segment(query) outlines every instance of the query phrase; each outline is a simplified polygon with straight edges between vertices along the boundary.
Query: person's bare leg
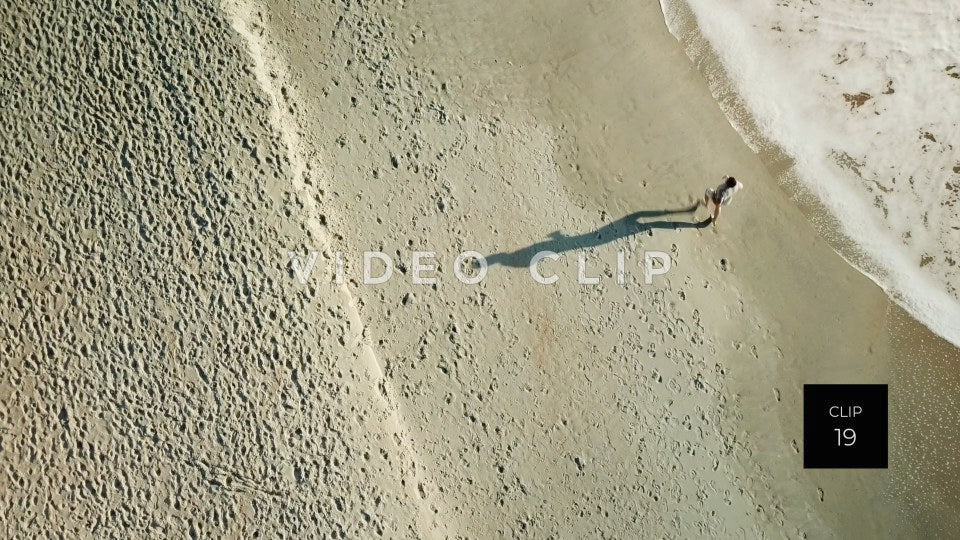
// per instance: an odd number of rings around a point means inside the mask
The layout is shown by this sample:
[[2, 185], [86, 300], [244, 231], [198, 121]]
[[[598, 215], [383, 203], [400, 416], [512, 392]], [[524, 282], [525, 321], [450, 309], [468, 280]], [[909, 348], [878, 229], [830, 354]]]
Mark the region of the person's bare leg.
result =
[[716, 227], [719, 216], [721, 212], [721, 205], [717, 204], [718, 205], [715, 205], [714, 211], [712, 217], [712, 224], [715, 228]]

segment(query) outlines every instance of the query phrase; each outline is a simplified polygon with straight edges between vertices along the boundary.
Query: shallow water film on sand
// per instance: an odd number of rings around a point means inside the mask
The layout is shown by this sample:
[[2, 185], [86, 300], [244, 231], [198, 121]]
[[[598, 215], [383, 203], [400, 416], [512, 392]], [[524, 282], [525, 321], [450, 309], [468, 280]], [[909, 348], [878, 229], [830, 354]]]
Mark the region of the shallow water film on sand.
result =
[[[960, 2], [934, 0], [890, 3], [853, 0], [839, 2], [662, 0], [666, 21], [675, 35], [688, 42], [690, 55], [701, 59], [708, 48], [718, 57], [725, 72], [712, 76], [714, 94], [736, 91], [741, 100], [725, 109], [734, 124], [757, 149], [771, 143], [793, 158], [793, 173], [832, 215], [834, 222], [857, 246], [845, 255], [878, 280], [903, 306], [939, 334], [960, 346], [960, 74]], [[707, 41], [698, 43], [690, 34], [702, 35]]]
[[[419, 2], [383, 0], [180, 0], [172, 2], [6, 2], [0, 10], [0, 536], [92, 538], [724, 538], [947, 538], [960, 528], [960, 375], [958, 350], [924, 326], [846, 259], [856, 262], [780, 174], [785, 160], [751, 148], [726, 116], [739, 94], [718, 92], [712, 62], [685, 54], [708, 33], [671, 34], [676, 19], [654, 2], [560, 0]], [[862, 14], [858, 40], [835, 65], [866, 66], [837, 78], [840, 106], [778, 100], [782, 114], [848, 118], [831, 133], [803, 132], [812, 149], [825, 152], [835, 133], [881, 132], [852, 144], [831, 175], [856, 169], [883, 206], [849, 212], [863, 225], [905, 229], [938, 293], [950, 254], [931, 250], [952, 218], [941, 185], [956, 134], [909, 81], [921, 64], [950, 55], [912, 36], [916, 13], [881, 22]], [[905, 134], [925, 126], [917, 141], [903, 135], [886, 155], [918, 170], [885, 178], [872, 153], [890, 142], [886, 117], [899, 117]], [[827, 8], [785, 5], [811, 20], [783, 18], [778, 36], [823, 25]], [[918, 63], [894, 54], [881, 65], [874, 47], [897, 48], [874, 36], [885, 23], [909, 55], [932, 51]], [[828, 59], [852, 20], [831, 12], [831, 30], [822, 29]], [[926, 221], [900, 222], [918, 211], [909, 196], [927, 194]], [[913, 297], [894, 287], [877, 260], [880, 280], [904, 306]], [[733, 175], [742, 183], [734, 200], [720, 192]], [[903, 112], [907, 97], [917, 102], [915, 118]]]

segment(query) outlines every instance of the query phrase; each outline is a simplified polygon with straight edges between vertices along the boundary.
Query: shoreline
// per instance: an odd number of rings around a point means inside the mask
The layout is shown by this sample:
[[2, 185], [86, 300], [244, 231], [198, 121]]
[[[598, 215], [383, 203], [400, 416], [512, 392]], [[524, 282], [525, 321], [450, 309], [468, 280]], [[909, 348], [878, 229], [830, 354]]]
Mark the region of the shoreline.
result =
[[[2, 127], [8, 163], [0, 240], [8, 249], [0, 359], [9, 377], [0, 385], [4, 473], [16, 489], [0, 490], [12, 535], [129, 536], [132, 530], [168, 537], [273, 537], [311, 534], [344, 537], [793, 537], [946, 535], [960, 528], [960, 419], [957, 351], [913, 319], [835, 250], [810, 206], [781, 181], [785, 157], [755, 154], [728, 121], [703, 76], [665, 26], [657, 4], [570, 0], [408, 3], [185, 0], [181, 8], [150, 4], [67, 7], [15, 3], [0, 9], [10, 22], [0, 64], [15, 122]], [[890, 383], [890, 468], [886, 470], [803, 470], [801, 388], [816, 382]], [[714, 230], [690, 204], [728, 173], [746, 185]], [[371, 250], [392, 261], [392, 279], [368, 284], [350, 255], [342, 280], [329, 282], [341, 256]], [[458, 254], [470, 247], [488, 260], [487, 276], [475, 285], [456, 279]], [[525, 261], [547, 249], [561, 254], [539, 266], [558, 281], [538, 284]], [[451, 251], [418, 262], [411, 254], [423, 245]], [[420, 265], [441, 282], [415, 284]], [[67, 45], [77, 62], [61, 61]]]
[[[676, 404], [685, 384], [713, 390], [709, 399], [693, 399], [694, 409], [672, 409], [668, 415], [700, 415], [705, 421], [695, 445], [702, 448], [686, 461], [663, 446], [682, 482], [638, 469], [636, 478], [655, 485], [676, 483], [676, 498], [694, 491], [720, 494], [737, 485], [745, 497], [714, 517], [716, 530], [777, 531], [787, 522], [799, 534], [860, 529], [878, 536], [911, 534], [929, 527], [953, 504], [912, 488], [901, 475], [920, 458], [906, 450], [894, 423], [890, 470], [839, 473], [801, 468], [803, 382], [891, 383], [891, 419], [914, 414], [898, 408], [899, 393], [890, 366], [901, 361], [902, 319], [885, 292], [836, 253], [761, 159], [732, 127], [678, 41], [667, 31], [658, 7], [625, 7], [599, 1], [587, 6], [570, 2], [518, 6], [497, 2], [421, 12], [411, 7], [389, 11], [395, 34], [417, 38], [387, 52], [403, 61], [370, 60], [374, 69], [412, 73], [420, 94], [397, 98], [388, 116], [401, 132], [373, 143], [375, 129], [350, 136], [343, 151], [327, 150], [332, 200], [324, 212], [348, 249], [382, 243], [388, 251], [430, 240], [513, 252], [554, 233], [583, 234], [618, 214], [686, 205], [724, 173], [745, 178], [748, 186], [721, 222], [721, 232], [658, 230], [616, 240], [634, 251], [651, 241], [669, 243], [680, 273], [668, 277], [668, 285], [652, 292], [613, 285], [584, 296], [568, 283], [544, 291], [517, 284], [518, 269], [502, 268], [478, 291], [424, 292], [413, 306], [430, 306], [429, 336], [450, 322], [457, 336], [468, 319], [471, 341], [497, 335], [513, 351], [502, 356], [454, 344], [432, 353], [467, 360], [470, 386], [493, 387], [506, 372], [526, 383], [482, 408], [527, 430], [582, 408], [592, 392], [610, 392], [606, 370], [582, 360], [588, 351], [622, 354], [618, 340], [655, 339], [658, 348], [687, 333], [691, 313], [697, 326], [690, 339], [701, 346], [666, 350], [673, 365], [660, 363], [658, 350], [648, 349], [651, 374], [640, 364], [617, 376], [635, 380], [657, 401]], [[430, 469], [461, 453], [462, 425], [445, 412], [440, 397], [460, 392], [464, 367], [443, 358], [438, 366], [452, 387], [413, 361], [385, 371], [400, 387], [420, 390], [400, 402]], [[401, 356], [417, 349], [417, 334], [387, 300], [405, 298], [408, 288], [392, 282], [372, 289], [351, 284], [372, 335], [382, 336], [385, 357]], [[623, 489], [633, 476], [570, 485], [548, 462], [535, 460], [522, 467], [525, 485], [552, 485], [546, 526], [585, 489]], [[468, 516], [493, 513], [508, 522], [528, 505], [495, 509], [450, 483], [456, 476], [437, 479], [439, 489], [453, 497], [455, 520], [468, 530], [496, 532]], [[307, 131], [333, 141], [339, 116], [323, 112], [328, 97], [304, 101]], [[621, 330], [606, 330], [639, 293], [663, 322], [644, 331], [621, 319]], [[398, 214], [394, 219], [416, 225], [410, 241], [389, 222], [354, 224], [348, 217], [380, 206]], [[554, 442], [560, 452], [579, 441], [608, 438], [631, 423], [607, 418], [564, 443]], [[310, 66], [292, 62], [302, 97], [332, 92], [328, 76], [313, 80]], [[678, 532], [707, 526], [683, 506], [679, 525], [658, 521], [657, 528]], [[370, 100], [371, 82], [349, 71], [356, 80], [340, 95]], [[372, 127], [384, 121], [383, 110], [352, 112], [351, 125]], [[684, 436], [641, 420], [661, 446], [674, 444]], [[361, 155], [392, 156], [393, 171], [362, 161]], [[566, 403], [558, 409], [524, 393], [525, 386]], [[279, 35], [301, 36], [311, 30], [279, 20]], [[471, 486], [496, 486], [502, 474], [472, 478]], [[539, 436], [515, 438], [514, 444], [537, 452]], [[561, 349], [576, 367], [560, 368], [549, 358]], [[461, 303], [493, 311], [486, 319], [468, 315]], [[898, 503], [910, 497], [926, 501], [917, 514]], [[425, 103], [439, 112], [434, 121], [415, 112]], [[352, 179], [358, 172], [382, 181], [364, 185]], [[694, 471], [713, 468], [719, 478], [696, 478]], [[503, 362], [510, 357], [533, 360], [531, 367]], [[491, 458], [480, 450], [470, 468]], [[664, 379], [670, 372], [668, 388], [647, 385]], [[598, 245], [593, 256], [602, 259], [608, 245]], [[571, 382], [578, 372], [586, 377], [583, 387]], [[588, 319], [588, 335], [574, 337]], [[669, 296], [670, 311], [656, 306]], [[878, 516], [865, 526], [859, 516]], [[655, 462], [666, 456], [640, 453]], [[699, 505], [719, 503], [708, 495]], [[570, 458], [583, 473], [581, 457]], [[627, 69], [611, 69], [610, 58]], [[437, 200], [436, 209], [418, 202]], [[525, 422], [509, 410], [524, 411]], [[642, 322], [651, 312], [638, 310]]]
[[[670, 174], [689, 179], [746, 168], [748, 187], [729, 211], [718, 254], [700, 258], [700, 268], [712, 266], [707, 260], [728, 259], [735, 272], [743, 274], [738, 286], [764, 314], [757, 326], [776, 343], [773, 370], [760, 358], [732, 383], [735, 394], [746, 401], [744, 408], [779, 412], [744, 416], [737, 421], [753, 434], [752, 442], [769, 457], [767, 474], [778, 482], [775, 499], [790, 501], [799, 513], [815, 510], [834, 530], [864, 530], [859, 515], [884, 515], [869, 526], [878, 536], [952, 526], [942, 517], [958, 507], [957, 496], [935, 500], [907, 478], [906, 470], [934, 469], [944, 471], [949, 459], [905, 452], [916, 447], [905, 439], [906, 420], [932, 403], [905, 405], [913, 389], [897, 387], [903, 365], [915, 360], [898, 344], [919, 339], [934, 356], [958, 358], [958, 350], [918, 322], [893, 302], [872, 279], [842, 258], [819, 217], [798, 201], [770, 168], [783, 166], [787, 158], [772, 148], [755, 155], [729, 123], [701, 78], [704, 70], [714, 72], [718, 67], [700, 62], [698, 71], [665, 27], [658, 9], [639, 13], [595, 3], [586, 14], [567, 3], [550, 7], [578, 21], [583, 29], [540, 24], [541, 31], [530, 33], [524, 22], [543, 15], [535, 5], [528, 19], [511, 11], [523, 29], [512, 35], [510, 26], [478, 32], [496, 44], [499, 32], [509, 35], [506, 48], [496, 46], [483, 57], [511, 90], [523, 90], [503, 103], [530, 108], [559, 128], [561, 175], [575, 202], [613, 213], [635, 209], [629, 201], [656, 198], [661, 206], [684, 204], [686, 193], [699, 193], [699, 182], [656, 186], [655, 179]], [[804, 470], [798, 460], [783, 467], [785, 452], [802, 444], [801, 383], [840, 382], [891, 384], [891, 470], [836, 475], [828, 471]], [[909, 432], [960, 440], [958, 429], [921, 420]], [[593, 57], [614, 57], [625, 66], [655, 66], [662, 71], [656, 74], [633, 68], [612, 72], [599, 69]], [[932, 492], [945, 493], [960, 470], [954, 469], [939, 479], [924, 475]], [[652, 107], [664, 111], [686, 109], [666, 123], [641, 112]], [[899, 513], [897, 501], [926, 500], [919, 513]], [[780, 442], [764, 433], [771, 421], [782, 426]], [[498, 95], [497, 85], [480, 77], [467, 88], [489, 85], [491, 97]], [[740, 231], [766, 229], [775, 224], [768, 237], [750, 238]], [[630, 171], [647, 171], [633, 187], [626, 179]], [[791, 493], [789, 485], [801, 477], [810, 487]], [[956, 395], [956, 386], [933, 384], [947, 396]], [[784, 245], [794, 247], [792, 255], [777, 256]], [[573, 58], [563, 51], [568, 45], [579, 49]], [[677, 240], [681, 253], [695, 247]], [[444, 20], [439, 27], [456, 26], [457, 20]], [[652, 48], [640, 35], [659, 40]], [[655, 81], [672, 81], [672, 98], [669, 89]], [[886, 502], [878, 501], [873, 494], [886, 493]], [[632, 153], [639, 153], [648, 161], [631, 159]], [[642, 19], [659, 15], [651, 26]], [[756, 391], [764, 383], [771, 391]], [[870, 502], [857, 498], [868, 493]], [[657, 62], [661, 54], [671, 60]], [[477, 60], [464, 62], [477, 68]]]
[[[703, 77], [713, 94], [725, 88], [719, 106], [725, 111], [739, 111], [736, 130], [751, 147], [760, 139], [759, 148], [754, 149], [766, 169], [821, 237], [849, 268], [876, 287], [887, 301], [883, 323], [889, 345], [881, 366], [865, 366], [849, 360], [842, 365], [827, 364], [798, 371], [811, 382], [833, 383], [846, 374], [858, 383], [881, 382], [890, 384], [890, 439], [891, 467], [906, 469], [892, 477], [886, 488], [887, 497], [895, 497], [915, 522], [916, 532], [925, 535], [943, 534], [955, 529], [960, 521], [944, 522], [944, 516], [956, 515], [960, 505], [960, 491], [952, 479], [960, 478], [960, 467], [950, 464], [953, 460], [932, 449], [960, 443], [960, 429], [956, 428], [960, 413], [949, 406], [960, 393], [960, 387], [954, 369], [960, 359], [960, 348], [939, 335], [896, 302], [878, 279], [861, 269], [859, 265], [870, 267], [869, 257], [842, 231], [839, 222], [795, 176], [792, 159], [774, 143], [762, 137], [750, 114], [736, 93], [731, 91], [725, 70], [709, 42], [699, 32], [690, 12], [677, 13], [683, 21], [685, 39], [674, 36]], [[832, 484], [841, 491], [847, 479], [830, 482], [824, 474], [813, 471], [819, 482]], [[834, 511], [831, 519], [844, 528], [854, 525], [844, 521], [842, 511]], [[784, 417], [784, 433], [803, 429]], [[864, 373], [878, 367], [889, 375], [885, 379]], [[937, 422], [931, 421], [932, 411], [936, 411]], [[875, 351], [871, 345], [867, 350], [873, 357]], [[940, 509], [931, 508], [939, 503]]]
[[[665, 22], [690, 59], [697, 67], [730, 123], [743, 139], [761, 158], [775, 179], [786, 189], [821, 235], [847, 262], [884, 290], [891, 300], [956, 350], [960, 359], [960, 336], [952, 334], [949, 322], [955, 314], [959, 314], [957, 300], [943, 289], [952, 287], [949, 283], [934, 283], [929, 275], [913, 274], [907, 281], [912, 284], [906, 288], [889, 276], [904, 273], [904, 268], [886, 266], [863, 245], [864, 239], [855, 240], [856, 234], [845, 228], [836, 212], [828, 209], [829, 203], [837, 203], [817, 195], [813, 188], [801, 179], [793, 157], [760, 129], [755, 118], [737, 89], [713, 45], [703, 34], [687, 0], [660, 0]], [[898, 244], [892, 247], [897, 251], [904, 246]], [[918, 303], [928, 308], [917, 307]]]

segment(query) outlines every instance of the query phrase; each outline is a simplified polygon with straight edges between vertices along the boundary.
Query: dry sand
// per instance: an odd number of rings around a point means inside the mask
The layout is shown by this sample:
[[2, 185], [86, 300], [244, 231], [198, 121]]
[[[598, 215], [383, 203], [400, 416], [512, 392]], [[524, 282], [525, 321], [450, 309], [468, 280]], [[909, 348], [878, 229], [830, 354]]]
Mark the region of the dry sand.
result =
[[[751, 153], [725, 119], [703, 79], [664, 26], [658, 6], [599, 1], [465, 2], [422, 5], [340, 2], [317, 5], [231, 0], [222, 5], [64, 7], [53, 3], [4, 7], [0, 63], [4, 104], [2, 239], [2, 494], [0, 500], [7, 536], [192, 536], [471, 537], [911, 536], [956, 531], [958, 466], [949, 450], [957, 444], [958, 353], [914, 323], [832, 250], [761, 158]], [[891, 455], [887, 471], [803, 471], [801, 384], [814, 382], [882, 382], [891, 384]], [[694, 216], [655, 212], [682, 208], [723, 174], [735, 174], [748, 185], [716, 230], [674, 227]], [[555, 285], [538, 285], [515, 263], [534, 245], [570, 251], [546, 266], [561, 277]], [[477, 250], [495, 262], [481, 286], [462, 285], [452, 275], [453, 258], [462, 250]], [[360, 252], [382, 250], [400, 262], [395, 278], [378, 286], [360, 284]], [[435, 287], [411, 284], [411, 251], [437, 250], [440, 281]], [[637, 265], [645, 249], [672, 253], [674, 268], [647, 286]], [[324, 251], [318, 270], [305, 287], [295, 280], [286, 252]], [[592, 271], [607, 270], [600, 287], [577, 285], [577, 248], [586, 247]], [[346, 284], [328, 280], [335, 250], [346, 257]], [[619, 249], [629, 256], [626, 285], [612, 278]], [[641, 210], [641, 223], [616, 221]]]

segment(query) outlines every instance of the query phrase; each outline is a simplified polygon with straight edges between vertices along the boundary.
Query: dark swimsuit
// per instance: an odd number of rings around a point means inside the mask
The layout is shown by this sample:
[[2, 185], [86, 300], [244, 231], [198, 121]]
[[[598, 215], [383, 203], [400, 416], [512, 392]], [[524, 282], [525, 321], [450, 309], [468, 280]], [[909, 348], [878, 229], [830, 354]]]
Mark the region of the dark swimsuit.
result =
[[717, 205], [722, 204], [723, 196], [728, 188], [723, 188], [725, 189], [717, 190], [713, 191], [712, 196], [712, 201]]

